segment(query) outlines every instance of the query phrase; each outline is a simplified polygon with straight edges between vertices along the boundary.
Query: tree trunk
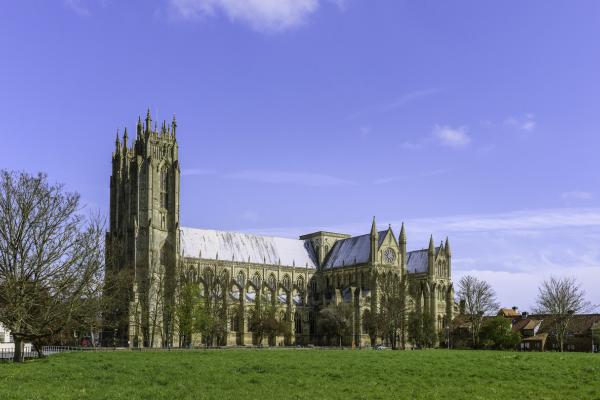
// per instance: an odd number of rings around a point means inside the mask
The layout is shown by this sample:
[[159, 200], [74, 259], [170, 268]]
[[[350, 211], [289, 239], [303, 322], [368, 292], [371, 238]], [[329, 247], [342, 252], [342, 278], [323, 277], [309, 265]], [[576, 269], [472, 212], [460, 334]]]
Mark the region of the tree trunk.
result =
[[561, 353], [564, 352], [564, 340], [563, 336], [561, 336], [559, 337], [560, 351]]
[[37, 342], [33, 342], [33, 345], [38, 355], [38, 358], [44, 358], [43, 349], [42, 350], [42, 345]]
[[14, 350], [13, 361], [16, 362], [23, 362], [24, 360], [24, 343], [21, 336], [19, 335], [14, 335]]

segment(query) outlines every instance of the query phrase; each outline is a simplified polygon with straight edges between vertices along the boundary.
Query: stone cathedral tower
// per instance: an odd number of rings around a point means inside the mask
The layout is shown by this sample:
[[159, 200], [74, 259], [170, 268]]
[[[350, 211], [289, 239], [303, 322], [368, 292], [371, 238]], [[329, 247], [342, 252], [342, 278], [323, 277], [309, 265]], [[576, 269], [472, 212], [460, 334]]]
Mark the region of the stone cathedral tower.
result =
[[[451, 254], [448, 240], [435, 248], [432, 237], [428, 247], [407, 252], [407, 235], [403, 223], [398, 237], [391, 228], [378, 230], [374, 218], [369, 233], [353, 236], [343, 233], [317, 231], [294, 239], [180, 226], [180, 172], [175, 118], [171, 124], [164, 122], [158, 130], [148, 113], [144, 123], [139, 117], [135, 137], [130, 144], [127, 129], [122, 137], [117, 136], [112, 159], [112, 172], [110, 180], [110, 223], [106, 238], [106, 292], [110, 311], [104, 317], [103, 341], [107, 345], [146, 347], [218, 345], [257, 345], [262, 339], [250, 317], [257, 304], [264, 301], [276, 307], [278, 320], [286, 329], [265, 339], [269, 345], [329, 345], [334, 338], [319, 327], [320, 310], [343, 302], [352, 308], [352, 332], [342, 339], [346, 345], [372, 345], [376, 343], [407, 343], [407, 319], [419, 322], [424, 318], [406, 318], [410, 315], [430, 316], [430, 327], [442, 341], [446, 327], [456, 311], [451, 273]], [[218, 335], [204, 336], [188, 327], [175, 323], [175, 317], [189, 309], [177, 293], [183, 284], [191, 284], [198, 295], [218, 309], [220, 330]], [[394, 332], [382, 331], [371, 323], [373, 314], [380, 313], [390, 293], [402, 297], [406, 309]]]
[[106, 319], [112, 330], [108, 336], [118, 345], [143, 346], [163, 346], [171, 344], [168, 338], [172, 337], [172, 317], [171, 313], [175, 281], [178, 246], [180, 172], [175, 117], [169, 126], [164, 122], [159, 130], [153, 125], [149, 110], [144, 123], [138, 118], [136, 136], [130, 146], [126, 128], [121, 142], [118, 133], [112, 160], [112, 175], [110, 179], [110, 224], [106, 239], [107, 257], [106, 268], [107, 291], [113, 291], [119, 305]]

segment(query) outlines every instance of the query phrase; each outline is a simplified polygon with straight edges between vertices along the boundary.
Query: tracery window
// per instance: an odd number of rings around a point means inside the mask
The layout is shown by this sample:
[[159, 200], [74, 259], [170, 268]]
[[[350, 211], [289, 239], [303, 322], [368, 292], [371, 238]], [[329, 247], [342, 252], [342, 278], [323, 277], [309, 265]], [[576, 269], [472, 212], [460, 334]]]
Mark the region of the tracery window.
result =
[[300, 313], [296, 311], [295, 314], [295, 333], [298, 334], [302, 334], [302, 322]]
[[165, 208], [167, 208], [168, 204], [168, 173], [166, 167], [161, 170], [160, 177], [160, 207]]
[[242, 288], [244, 285], [245, 277], [244, 273], [245, 272], [239, 271], [236, 277], [236, 281], [238, 285], [240, 285]]
[[260, 287], [261, 278], [260, 280], [260, 276], [258, 273], [254, 275], [252, 279], [252, 283], [256, 289]]

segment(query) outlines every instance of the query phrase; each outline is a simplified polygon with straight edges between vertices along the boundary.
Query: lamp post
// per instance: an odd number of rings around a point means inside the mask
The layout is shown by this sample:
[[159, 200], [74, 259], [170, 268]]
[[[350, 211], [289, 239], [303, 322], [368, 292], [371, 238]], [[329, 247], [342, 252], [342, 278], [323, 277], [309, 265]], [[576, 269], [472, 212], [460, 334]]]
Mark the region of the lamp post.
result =
[[447, 335], [447, 348], [450, 349], [450, 325], [448, 324], [446, 325]]

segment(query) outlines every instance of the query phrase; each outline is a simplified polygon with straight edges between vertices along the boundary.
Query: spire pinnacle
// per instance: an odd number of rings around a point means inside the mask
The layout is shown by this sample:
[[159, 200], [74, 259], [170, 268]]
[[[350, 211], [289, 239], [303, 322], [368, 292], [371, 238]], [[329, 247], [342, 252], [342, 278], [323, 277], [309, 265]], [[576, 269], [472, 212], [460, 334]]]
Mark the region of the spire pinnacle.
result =
[[451, 257], [451, 251], [448, 237], [446, 237], [445, 246], [446, 255], [449, 257]]
[[151, 130], [151, 123], [152, 121], [150, 113], [150, 108], [148, 108], [146, 118], [146, 132], [150, 132]]
[[175, 140], [176, 137], [176, 126], [177, 128], [176, 117], [174, 113], [173, 118], [171, 126], [172, 124], [172, 135]]
[[372, 223], [371, 231], [371, 235], [376, 235], [377, 233], [376, 225], [376, 221], [375, 216], [373, 216]]
[[123, 142], [123, 148], [125, 153], [127, 152], [128, 146], [128, 134], [126, 126], [124, 129]]
[[121, 146], [119, 134], [119, 129], [117, 129], [116, 137], [115, 142], [115, 154], [120, 154]]
[[406, 235], [404, 223], [402, 222], [400, 234], [400, 242], [402, 243], [406, 243]]
[[428, 251], [431, 253], [434, 253], [434, 243], [432, 235], [431, 234], [430, 238]]
[[141, 137], [141, 136], [143, 129], [141, 118], [141, 116], [138, 116], [137, 128], [136, 133], [137, 137]]

